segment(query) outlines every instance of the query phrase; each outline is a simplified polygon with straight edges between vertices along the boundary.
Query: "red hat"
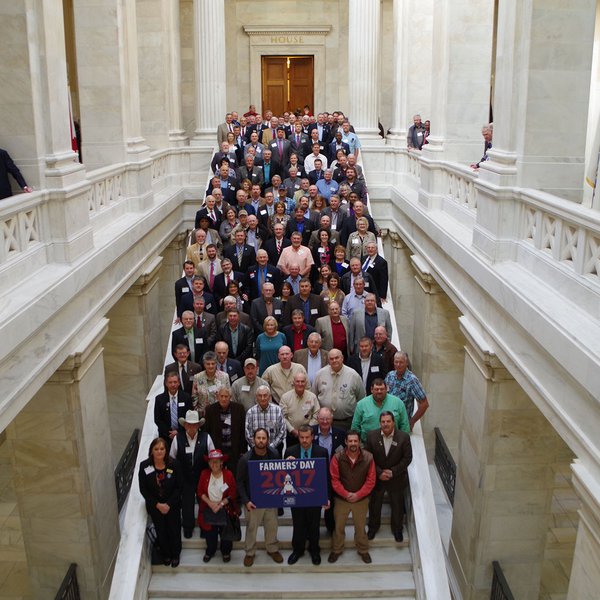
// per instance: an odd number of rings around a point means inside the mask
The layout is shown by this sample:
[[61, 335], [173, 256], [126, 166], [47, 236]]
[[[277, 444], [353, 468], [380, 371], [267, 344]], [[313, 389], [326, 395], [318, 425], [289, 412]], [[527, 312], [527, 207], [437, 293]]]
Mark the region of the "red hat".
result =
[[223, 461], [224, 462], [228, 460], [228, 456], [223, 454], [221, 450], [217, 449], [214, 449], [209, 451], [208, 455], [205, 455], [204, 458], [205, 461], [208, 461], [212, 459], [218, 459]]

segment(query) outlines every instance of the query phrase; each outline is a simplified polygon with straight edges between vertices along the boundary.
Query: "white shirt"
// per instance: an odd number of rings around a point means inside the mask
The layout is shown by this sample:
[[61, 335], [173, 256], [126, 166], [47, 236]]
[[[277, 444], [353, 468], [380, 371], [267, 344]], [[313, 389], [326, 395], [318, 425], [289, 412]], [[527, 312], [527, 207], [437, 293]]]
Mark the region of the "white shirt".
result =
[[317, 373], [322, 367], [321, 364], [321, 355], [319, 351], [314, 358], [309, 350], [307, 361], [307, 369], [310, 385], [312, 386]]

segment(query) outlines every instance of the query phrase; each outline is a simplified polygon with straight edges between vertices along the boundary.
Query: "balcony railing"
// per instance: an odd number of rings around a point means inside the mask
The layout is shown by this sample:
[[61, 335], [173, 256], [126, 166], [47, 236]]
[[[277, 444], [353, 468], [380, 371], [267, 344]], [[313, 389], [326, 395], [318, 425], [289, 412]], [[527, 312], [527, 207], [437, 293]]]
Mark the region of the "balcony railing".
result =
[[442, 434], [439, 428], [435, 426], [434, 430], [435, 436], [435, 443], [434, 462], [443, 485], [451, 505], [453, 506], [454, 502], [456, 479], [456, 464], [446, 444]]
[[76, 563], [72, 563], [69, 568], [58, 592], [55, 597], [55, 600], [80, 600], [80, 595], [76, 571], [77, 567]]
[[490, 600], [515, 600], [498, 561], [493, 561], [492, 565], [493, 569], [492, 589], [491, 590]]
[[139, 441], [140, 429], [135, 429], [132, 434], [124, 451], [115, 470], [115, 481], [117, 496], [118, 509], [120, 511], [124, 504], [128, 495], [135, 472], [136, 460], [139, 448]]

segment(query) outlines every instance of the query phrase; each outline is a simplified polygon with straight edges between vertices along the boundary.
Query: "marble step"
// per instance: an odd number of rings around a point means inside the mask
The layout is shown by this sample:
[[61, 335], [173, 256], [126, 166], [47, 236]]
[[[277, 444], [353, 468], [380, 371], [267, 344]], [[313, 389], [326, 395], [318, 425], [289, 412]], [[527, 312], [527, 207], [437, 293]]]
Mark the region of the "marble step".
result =
[[[282, 552], [286, 562], [277, 565], [264, 551], [256, 554], [255, 562], [251, 570], [258, 573], [330, 573], [370, 571], [376, 570], [384, 572], [412, 571], [412, 562], [409, 547], [402, 547], [395, 549], [374, 547], [369, 551], [373, 561], [371, 565], [364, 564], [354, 549], [348, 547], [336, 563], [330, 564], [326, 561], [328, 552], [322, 552], [322, 563], [318, 566], [312, 565], [310, 555], [307, 551], [294, 566], [287, 565], [287, 558], [291, 552]], [[243, 560], [246, 553], [242, 550], [236, 550], [232, 552], [231, 562], [223, 563], [220, 551], [215, 555], [208, 564], [203, 562], [204, 550], [199, 548], [183, 549], [180, 564], [176, 572], [199, 573], [220, 573], [224, 574], [243, 573], [248, 573], [249, 569], [243, 566]], [[161, 573], [168, 574], [174, 572], [171, 567], [159, 565], [153, 567], [153, 573]]]
[[[377, 533], [376, 538], [369, 543], [372, 548], [379, 547], [391, 547], [396, 548], [407, 547], [409, 543], [406, 527], [404, 529], [404, 541], [400, 543], [396, 542], [388, 526], [383, 526]], [[291, 543], [293, 530], [291, 526], [280, 526], [278, 529], [278, 538], [281, 549], [291, 549]], [[192, 539], [182, 539], [184, 549], [193, 548], [206, 548], [205, 540], [199, 537], [199, 528], [195, 527]], [[321, 527], [320, 544], [322, 550], [331, 548], [331, 538], [325, 527]], [[354, 529], [352, 525], [347, 525], [345, 529], [346, 535], [346, 548], [354, 548]], [[259, 528], [257, 535], [257, 548], [262, 549], [265, 547], [262, 528]], [[244, 549], [243, 541], [245, 537], [245, 526], [242, 524], [242, 541], [233, 543], [234, 549]]]
[[164, 599], [168, 598], [271, 599], [291, 598], [316, 600], [322, 598], [415, 598], [416, 592], [412, 572], [402, 571], [393, 573], [377, 571], [372, 564], [370, 570], [355, 572], [344, 572], [338, 578], [325, 571], [321, 573], [311, 573], [310, 577], [305, 576], [306, 571], [271, 573], [266, 577], [264, 572], [254, 571], [254, 567], [249, 568], [243, 573], [231, 573], [224, 577], [222, 573], [198, 573], [178, 572], [172, 569], [170, 573], [153, 573], [148, 590], [148, 597]]

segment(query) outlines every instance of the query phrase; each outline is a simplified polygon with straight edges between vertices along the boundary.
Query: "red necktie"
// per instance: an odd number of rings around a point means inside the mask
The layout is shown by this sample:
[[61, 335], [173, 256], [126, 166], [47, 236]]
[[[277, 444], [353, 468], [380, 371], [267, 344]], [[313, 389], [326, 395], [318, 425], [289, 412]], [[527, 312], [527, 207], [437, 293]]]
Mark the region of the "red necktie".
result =
[[279, 153], [280, 158], [282, 161], [282, 142], [280, 139], [278, 143]]
[[202, 321], [200, 316], [197, 316], [197, 319], [196, 324], [197, 328], [201, 328], [202, 326]]

